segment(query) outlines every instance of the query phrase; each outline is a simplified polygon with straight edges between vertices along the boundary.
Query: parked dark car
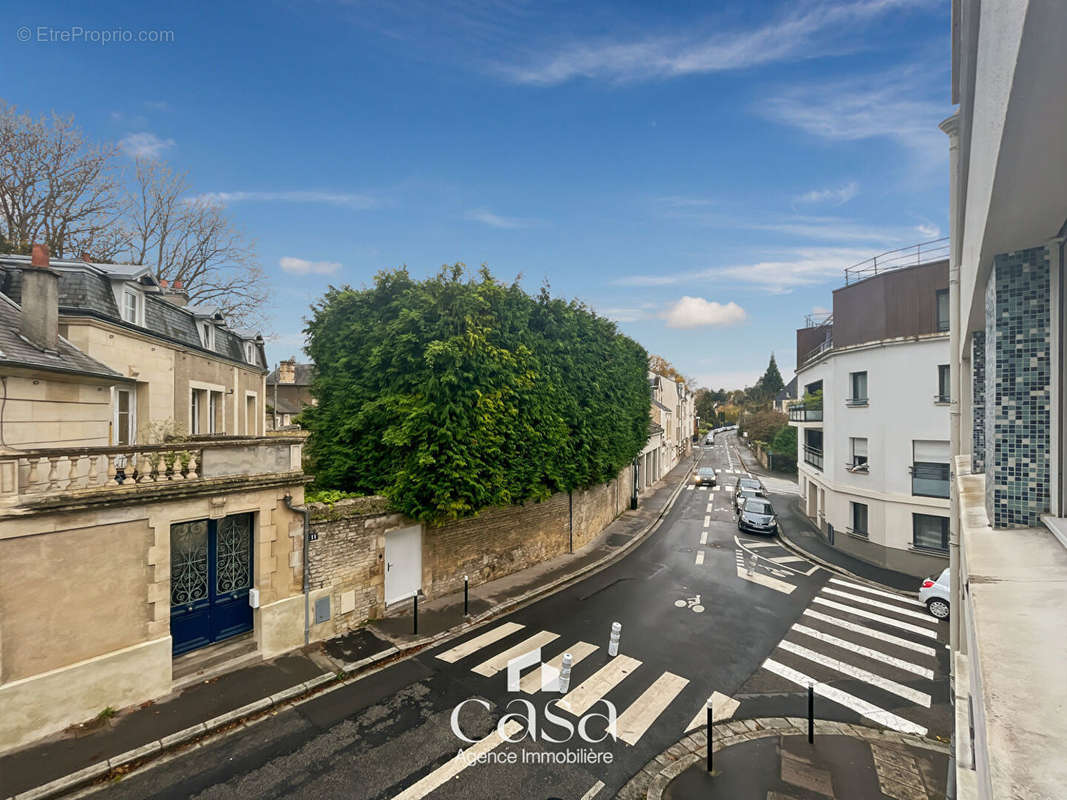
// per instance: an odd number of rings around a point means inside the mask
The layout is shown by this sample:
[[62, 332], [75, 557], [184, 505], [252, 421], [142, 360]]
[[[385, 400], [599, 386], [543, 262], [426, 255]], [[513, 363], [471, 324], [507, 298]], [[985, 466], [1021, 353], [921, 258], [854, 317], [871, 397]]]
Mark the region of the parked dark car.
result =
[[694, 474], [694, 483], [697, 485], [707, 485], [714, 486], [716, 482], [716, 478], [715, 469], [711, 467], [699, 467]]
[[778, 530], [777, 518], [769, 500], [759, 496], [753, 496], [745, 500], [738, 516], [738, 529], [747, 532], [765, 534], [777, 534]]

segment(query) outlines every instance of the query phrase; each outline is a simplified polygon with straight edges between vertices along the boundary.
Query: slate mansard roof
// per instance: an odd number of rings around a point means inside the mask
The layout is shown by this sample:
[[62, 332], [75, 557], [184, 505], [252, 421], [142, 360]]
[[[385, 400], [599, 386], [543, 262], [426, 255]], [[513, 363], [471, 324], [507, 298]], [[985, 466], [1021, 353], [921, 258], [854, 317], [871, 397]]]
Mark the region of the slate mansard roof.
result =
[[[279, 383], [279, 386], [310, 386], [315, 376], [315, 364], [294, 364], [294, 373], [295, 377], [293, 383]], [[269, 373], [266, 379], [267, 385], [272, 385], [278, 381], [278, 371], [274, 370]]]
[[85, 354], [64, 338], [59, 337], [56, 351], [52, 352], [41, 349], [27, 340], [20, 334], [22, 314], [20, 307], [8, 297], [0, 294], [0, 364], [16, 367], [38, 369], [67, 374], [102, 378], [122, 382], [133, 381]]
[[[182, 307], [166, 299], [161, 293], [150, 269], [142, 266], [100, 264], [81, 261], [66, 261], [53, 259], [49, 266], [59, 275], [58, 290], [60, 316], [92, 316], [129, 329], [149, 334], [189, 349], [218, 356], [266, 372], [266, 362], [261, 340], [254, 334], [242, 335], [226, 327], [222, 315], [216, 310], [196, 306]], [[0, 291], [17, 303], [21, 303], [22, 270], [30, 267], [29, 256], [0, 255]], [[113, 282], [137, 285], [144, 297], [144, 326], [131, 323], [122, 318], [112, 287]], [[197, 320], [211, 320], [215, 324], [213, 348], [204, 347], [197, 326]], [[251, 365], [244, 357], [244, 342], [254, 342], [256, 347], [256, 363]]]

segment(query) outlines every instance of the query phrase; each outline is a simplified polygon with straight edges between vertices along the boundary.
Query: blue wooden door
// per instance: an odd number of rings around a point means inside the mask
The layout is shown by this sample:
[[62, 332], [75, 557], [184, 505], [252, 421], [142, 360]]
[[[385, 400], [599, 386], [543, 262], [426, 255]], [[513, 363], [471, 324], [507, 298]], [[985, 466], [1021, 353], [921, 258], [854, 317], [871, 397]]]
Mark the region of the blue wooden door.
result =
[[252, 580], [252, 514], [230, 515], [220, 520], [201, 520], [171, 525], [171, 631], [174, 654], [179, 654], [252, 629], [252, 610], [247, 602]]

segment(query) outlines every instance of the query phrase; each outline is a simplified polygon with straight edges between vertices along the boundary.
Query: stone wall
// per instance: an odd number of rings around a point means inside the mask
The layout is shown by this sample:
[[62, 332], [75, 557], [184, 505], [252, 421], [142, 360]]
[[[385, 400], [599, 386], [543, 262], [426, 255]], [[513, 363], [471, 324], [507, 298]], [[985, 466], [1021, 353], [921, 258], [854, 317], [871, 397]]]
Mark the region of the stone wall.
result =
[[1047, 246], [996, 255], [986, 294], [985, 391], [985, 433], [986, 507], [994, 527], [1031, 526], [1039, 523], [1039, 516], [1049, 510], [1050, 382], [1050, 272]]
[[[465, 574], [473, 587], [569, 553], [572, 542], [575, 551], [594, 540], [618, 515], [629, 508], [632, 485], [632, 467], [625, 468], [616, 480], [587, 490], [553, 495], [544, 502], [486, 509], [475, 517], [423, 528], [422, 591], [428, 600], [461, 590]], [[401, 515], [382, 511], [382, 498], [370, 498], [340, 502], [333, 505], [311, 504], [310, 591], [329, 591], [333, 624], [322, 629], [324, 634], [343, 632], [385, 615], [384, 568], [385, 537], [388, 530], [417, 524]]]

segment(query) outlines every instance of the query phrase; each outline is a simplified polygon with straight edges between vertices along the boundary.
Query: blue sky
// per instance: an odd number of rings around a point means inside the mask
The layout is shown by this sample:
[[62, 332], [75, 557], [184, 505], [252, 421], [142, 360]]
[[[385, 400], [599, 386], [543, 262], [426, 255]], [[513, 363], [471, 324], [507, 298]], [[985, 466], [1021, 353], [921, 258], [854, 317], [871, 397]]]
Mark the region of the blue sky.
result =
[[[674, 4], [529, 2], [519, 0], [149, 4], [97, 1], [72, 12], [70, 4], [37, 0], [7, 13], [8, 42], [0, 50], [1, 98], [27, 111], [71, 113], [92, 137], [121, 142], [127, 150], [154, 153], [188, 175], [196, 190], [216, 195], [253, 239], [275, 294], [264, 328], [276, 334], [267, 351], [271, 361], [299, 352], [306, 309], [330, 283], [363, 285], [380, 269], [406, 264], [415, 275], [431, 274], [446, 262], [486, 263], [503, 280], [520, 274], [531, 292], [547, 279], [555, 293], [584, 300], [701, 384], [730, 388], [753, 382], [774, 350], [788, 379], [795, 356], [794, 330], [813, 309], [827, 307], [846, 266], [876, 253], [947, 235], [947, 139], [936, 126], [949, 113], [949, 0], [754, 0]], [[172, 30], [171, 43], [39, 42], [38, 30]], [[15, 39], [20, 25], [35, 31], [28, 44]]]

